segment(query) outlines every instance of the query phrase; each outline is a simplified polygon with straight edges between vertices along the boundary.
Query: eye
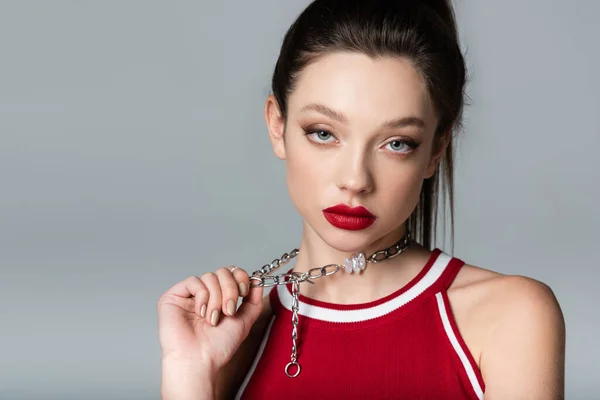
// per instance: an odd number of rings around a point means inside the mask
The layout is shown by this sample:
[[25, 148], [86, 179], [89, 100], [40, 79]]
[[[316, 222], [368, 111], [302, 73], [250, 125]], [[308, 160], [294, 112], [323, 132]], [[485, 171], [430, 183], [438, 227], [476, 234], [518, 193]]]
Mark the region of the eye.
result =
[[403, 140], [396, 140], [389, 142], [385, 147], [391, 150], [395, 153], [406, 154], [412, 152], [417, 146], [416, 144], [408, 142], [409, 141]]
[[335, 140], [335, 138], [332, 133], [329, 132], [324, 130], [314, 130], [312, 131], [305, 131], [305, 135], [309, 137], [313, 141], [317, 143], [323, 144], [328, 143], [332, 143], [331, 139]]

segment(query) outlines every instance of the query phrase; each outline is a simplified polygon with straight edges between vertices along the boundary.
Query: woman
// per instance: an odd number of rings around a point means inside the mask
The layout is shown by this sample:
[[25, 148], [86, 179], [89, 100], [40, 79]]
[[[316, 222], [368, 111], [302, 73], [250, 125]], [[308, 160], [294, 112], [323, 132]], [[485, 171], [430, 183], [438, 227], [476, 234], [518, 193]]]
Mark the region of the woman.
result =
[[[524, 276], [509, 276], [467, 264], [434, 247], [439, 194], [446, 194], [452, 211], [453, 140], [461, 122], [466, 73], [451, 5], [443, 0], [412, 1], [316, 0], [298, 17], [285, 36], [272, 81], [273, 94], [266, 100], [265, 115], [273, 150], [286, 164], [288, 193], [303, 219], [303, 234], [298, 253], [290, 251], [250, 276], [243, 268], [230, 267], [183, 280], [164, 293], [158, 305], [163, 364], [163, 399], [263, 398], [430, 399], [482, 399], [527, 399], [563, 399], [565, 329], [562, 312], [549, 286]], [[273, 283], [276, 287], [263, 298], [263, 288]], [[274, 271], [293, 258], [295, 266]], [[283, 271], [285, 278], [267, 278]]]

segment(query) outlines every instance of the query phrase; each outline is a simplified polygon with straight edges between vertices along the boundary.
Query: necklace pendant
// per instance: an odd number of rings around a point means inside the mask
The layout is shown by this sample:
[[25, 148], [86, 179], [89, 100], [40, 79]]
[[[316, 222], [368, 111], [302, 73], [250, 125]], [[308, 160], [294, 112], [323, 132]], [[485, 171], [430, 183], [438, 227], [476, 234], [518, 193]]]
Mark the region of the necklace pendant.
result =
[[366, 259], [364, 253], [360, 252], [358, 255], [354, 254], [350, 257], [345, 260], [344, 265], [344, 271], [347, 273], [353, 273], [358, 274], [366, 269]]

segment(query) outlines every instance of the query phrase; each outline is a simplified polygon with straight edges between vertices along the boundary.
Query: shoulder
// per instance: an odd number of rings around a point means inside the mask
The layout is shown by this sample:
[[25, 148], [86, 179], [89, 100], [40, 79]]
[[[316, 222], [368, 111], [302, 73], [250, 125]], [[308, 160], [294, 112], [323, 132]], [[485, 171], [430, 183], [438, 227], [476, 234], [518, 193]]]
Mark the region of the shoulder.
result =
[[553, 290], [546, 284], [538, 280], [522, 275], [506, 275], [471, 265], [464, 265], [455, 282], [455, 289], [468, 297], [473, 305], [470, 309], [475, 320], [479, 321], [478, 337], [480, 352], [480, 368], [486, 384], [486, 396], [490, 393], [501, 398], [517, 398], [524, 395], [534, 398], [560, 399], [563, 391], [564, 367], [565, 327], [564, 316]]
[[550, 319], [555, 323], [562, 323], [563, 316], [559, 303], [552, 289], [545, 283], [530, 277], [519, 275], [506, 275], [490, 270], [466, 264], [457, 276], [456, 281], [453, 287], [468, 290], [475, 296], [478, 304], [485, 313], [494, 313], [496, 325], [521, 322], [528, 324], [535, 324]]
[[450, 289], [467, 293], [470, 301], [475, 306], [471, 311], [477, 312], [481, 316], [490, 314], [491, 318], [487, 318], [488, 335], [497, 335], [502, 331], [511, 328], [516, 331], [516, 326], [522, 326], [529, 329], [564, 330], [564, 319], [561, 308], [553, 290], [545, 283], [530, 277], [519, 275], [508, 275], [471, 265], [465, 264], [461, 269]]
[[500, 313], [504, 318], [513, 319], [526, 312], [544, 316], [562, 316], [560, 306], [552, 289], [545, 283], [530, 277], [519, 275], [508, 275], [473, 265], [465, 264], [458, 273], [450, 289], [469, 291], [474, 300], [488, 312]]
[[533, 337], [537, 335], [545, 335], [539, 339], [551, 338], [564, 331], [564, 318], [561, 308], [554, 292], [548, 285], [538, 280], [529, 277], [518, 275], [501, 275], [481, 283], [484, 291], [484, 307], [496, 314], [495, 322], [489, 328], [490, 339], [495, 340], [499, 336], [506, 335], [512, 332], [512, 336], [518, 333], [525, 334], [524, 339]]

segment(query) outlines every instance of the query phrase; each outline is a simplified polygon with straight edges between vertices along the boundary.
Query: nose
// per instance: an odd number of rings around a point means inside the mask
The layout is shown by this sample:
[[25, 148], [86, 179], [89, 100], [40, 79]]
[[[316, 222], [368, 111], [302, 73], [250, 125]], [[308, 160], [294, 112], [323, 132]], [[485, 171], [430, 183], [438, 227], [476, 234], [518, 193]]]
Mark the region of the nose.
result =
[[339, 189], [350, 192], [353, 195], [364, 193], [370, 193], [373, 189], [373, 179], [369, 165], [369, 161], [363, 152], [359, 151], [358, 149], [353, 151], [349, 149], [342, 153], [337, 161], [337, 185]]

